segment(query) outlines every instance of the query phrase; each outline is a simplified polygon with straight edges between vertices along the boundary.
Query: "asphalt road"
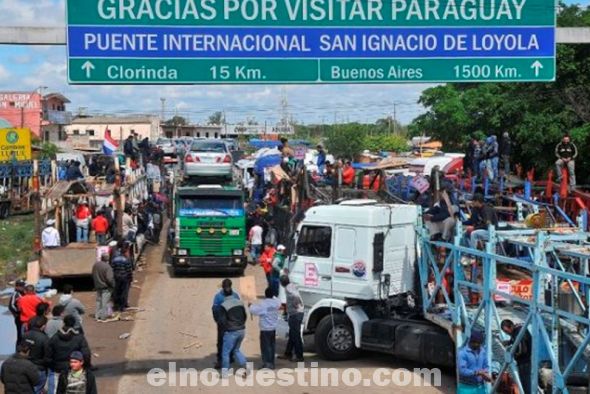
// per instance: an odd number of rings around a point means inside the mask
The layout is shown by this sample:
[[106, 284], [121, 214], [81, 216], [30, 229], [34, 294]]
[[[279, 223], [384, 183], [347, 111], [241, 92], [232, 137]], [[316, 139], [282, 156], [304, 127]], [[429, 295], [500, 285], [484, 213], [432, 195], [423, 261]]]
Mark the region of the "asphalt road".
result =
[[[349, 368], [357, 368], [359, 372], [348, 372], [339, 378], [339, 387], [317, 387], [322, 381], [319, 377], [314, 385], [313, 373], [300, 370], [304, 378], [297, 380], [294, 363], [282, 360], [277, 361], [276, 369], [285, 368], [283, 377], [290, 373], [293, 378], [283, 378], [282, 383], [296, 382], [283, 387], [277, 383], [265, 387], [259, 383], [268, 384], [265, 376], [260, 376], [261, 372], [255, 370], [246, 381], [233, 379], [220, 380], [217, 372], [211, 370], [215, 360], [216, 329], [211, 316], [211, 303], [214, 295], [218, 290], [222, 277], [173, 277], [161, 251], [154, 250], [148, 256], [147, 270], [138, 303], [146, 311], [136, 314], [142, 318], [135, 321], [129, 338], [125, 340], [127, 347], [125, 355], [126, 363], [119, 364], [120, 369], [111, 367], [112, 372], [118, 371], [119, 377], [117, 393], [163, 393], [194, 392], [229, 393], [237, 388], [243, 393], [275, 392], [279, 390], [286, 393], [338, 393], [342, 391], [373, 393], [455, 393], [454, 376], [448, 371], [442, 371], [439, 387], [420, 386], [422, 378], [409, 372], [422, 367], [402, 360], [395, 360], [391, 356], [369, 353], [356, 360], [335, 363], [321, 360], [313, 352], [312, 337], [306, 337], [305, 368], [315, 362], [321, 368], [335, 368], [341, 372]], [[257, 320], [248, 319], [246, 334], [242, 349], [249, 361], [253, 361], [256, 368], [260, 365], [259, 334]], [[258, 297], [263, 294], [265, 279], [260, 267], [249, 267], [245, 274], [255, 278]], [[185, 375], [185, 387], [181, 387], [180, 368], [192, 368], [206, 373], [192, 376], [198, 380], [190, 382], [190, 376]], [[378, 368], [381, 375], [378, 384], [387, 384], [382, 387], [376, 385], [364, 386]], [[361, 385], [355, 387], [347, 386], [345, 382], [353, 383], [359, 373], [363, 376]], [[277, 354], [283, 353], [285, 340], [277, 340]], [[164, 370], [151, 375], [155, 380], [150, 383], [147, 374], [155, 368]], [[241, 278], [234, 278], [235, 288], [239, 289]], [[334, 381], [324, 377], [324, 383], [329, 384]], [[186, 383], [196, 385], [186, 388]], [[251, 383], [251, 388], [242, 386]]]

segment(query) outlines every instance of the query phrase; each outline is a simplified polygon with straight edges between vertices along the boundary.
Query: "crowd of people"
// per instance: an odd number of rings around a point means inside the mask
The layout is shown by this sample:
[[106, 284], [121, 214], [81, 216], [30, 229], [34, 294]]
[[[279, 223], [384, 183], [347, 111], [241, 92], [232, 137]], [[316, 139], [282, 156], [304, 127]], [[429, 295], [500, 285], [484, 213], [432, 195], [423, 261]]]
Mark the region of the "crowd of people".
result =
[[[117, 213], [112, 202], [100, 207], [91, 204], [86, 196], [79, 199], [72, 212], [71, 219], [64, 230], [68, 232], [67, 238], [58, 230], [55, 219], [48, 219], [40, 237], [43, 249], [52, 249], [64, 246], [66, 239], [81, 243], [89, 243], [96, 239], [96, 261], [92, 269], [92, 276], [96, 293], [96, 312], [94, 317], [97, 322], [107, 322], [120, 319], [121, 313], [129, 307], [129, 292], [133, 279], [136, 258], [133, 249], [138, 235], [143, 235], [147, 241], [159, 242], [160, 233], [168, 190], [160, 175], [163, 169], [159, 150], [150, 146], [147, 139], [138, 144], [133, 144], [132, 169], [142, 165], [147, 174], [147, 200], [128, 200], [122, 213], [122, 229], [117, 229]], [[18, 279], [9, 304], [17, 334], [16, 353], [2, 364], [0, 375], [6, 393], [91, 394], [97, 393], [90, 348], [84, 332], [84, 317], [87, 313], [87, 307], [75, 297], [72, 285], [65, 284], [57, 301], [53, 307], [48, 300], [37, 295], [35, 286]], [[116, 157], [110, 157], [106, 160], [91, 161], [89, 168], [90, 176], [104, 176], [114, 169], [113, 163]], [[63, 179], [86, 182], [79, 161], [69, 161], [63, 167]], [[155, 182], [162, 183], [155, 193]], [[127, 141], [137, 140], [133, 134]]]
[[[511, 174], [515, 165], [512, 160], [514, 145], [508, 132], [504, 132], [499, 142], [495, 135], [490, 135], [483, 140], [479, 140], [474, 135], [468, 144], [466, 149], [463, 163], [464, 171], [472, 176], [482, 179], [485, 178], [493, 182], [498, 180], [501, 177], [506, 177]], [[569, 134], [565, 134], [560, 142], [556, 145], [555, 149], [556, 163], [555, 161], [556, 177], [556, 181], [560, 183], [565, 168], [569, 181], [570, 188], [576, 188], [575, 161], [578, 155], [578, 150], [575, 144], [573, 143]]]
[[85, 336], [83, 326], [83, 317], [88, 309], [74, 295], [73, 287], [68, 284], [64, 285], [63, 291], [56, 304], [52, 307], [48, 301], [36, 294], [35, 286], [18, 279], [9, 303], [9, 310], [13, 314], [17, 334], [16, 353], [2, 364], [0, 375], [6, 394], [29, 393], [70, 394], [79, 393], [94, 394], [98, 392], [91, 362], [91, 351]]
[[217, 328], [217, 359], [214, 367], [221, 370], [222, 377], [228, 376], [234, 363], [240, 368], [244, 368], [245, 374], [250, 373], [246, 369], [247, 360], [241, 350], [241, 345], [245, 337], [246, 322], [248, 313], [259, 318], [259, 334], [261, 361], [260, 368], [265, 369], [274, 369], [276, 353], [276, 332], [280, 319], [287, 317], [289, 332], [288, 341], [283, 354], [278, 357], [295, 362], [303, 362], [303, 343], [301, 333], [301, 326], [303, 319], [303, 302], [296, 285], [290, 282], [288, 274], [284, 272], [279, 278], [279, 282], [285, 293], [284, 303], [279, 299], [275, 290], [269, 286], [265, 288], [264, 299], [256, 303], [250, 303], [246, 306], [239, 295], [232, 287], [232, 280], [224, 279], [221, 284], [221, 289], [214, 297], [212, 307], [213, 318]]

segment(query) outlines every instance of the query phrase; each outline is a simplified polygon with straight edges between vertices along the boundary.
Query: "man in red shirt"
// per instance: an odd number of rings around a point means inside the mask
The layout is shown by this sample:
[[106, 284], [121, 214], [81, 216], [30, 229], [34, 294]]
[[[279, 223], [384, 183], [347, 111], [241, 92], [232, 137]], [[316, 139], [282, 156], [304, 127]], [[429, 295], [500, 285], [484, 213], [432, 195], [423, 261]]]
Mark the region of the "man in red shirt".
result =
[[96, 218], [92, 222], [92, 228], [95, 233], [96, 237], [97, 244], [101, 245], [105, 245], [106, 241], [106, 235], [109, 228], [109, 224], [102, 211], [99, 211]]
[[91, 217], [91, 213], [87, 201], [83, 200], [79, 204], [76, 210], [75, 215], [77, 234], [77, 242], [88, 243], [88, 233]]
[[270, 288], [271, 284], [272, 264], [276, 250], [272, 244], [266, 244], [262, 253], [259, 259], [261, 265], [265, 273], [267, 280], [268, 285]]
[[348, 186], [352, 186], [354, 183], [355, 175], [355, 171], [350, 161], [347, 161], [343, 169], [342, 177], [342, 181], [344, 185]]
[[25, 294], [18, 299], [17, 303], [20, 313], [20, 320], [24, 329], [28, 331], [28, 323], [30, 319], [36, 316], [36, 309], [38, 305], [44, 301], [40, 297], [36, 295], [35, 288], [34, 286], [29, 284], [25, 288]]

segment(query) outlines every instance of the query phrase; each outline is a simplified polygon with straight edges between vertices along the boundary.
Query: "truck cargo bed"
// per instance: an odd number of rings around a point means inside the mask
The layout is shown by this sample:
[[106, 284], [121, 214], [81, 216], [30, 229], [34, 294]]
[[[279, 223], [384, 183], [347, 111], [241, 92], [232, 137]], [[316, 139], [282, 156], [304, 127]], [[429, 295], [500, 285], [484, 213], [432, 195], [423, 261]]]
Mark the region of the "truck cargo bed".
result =
[[96, 244], [88, 243], [71, 243], [64, 247], [52, 249], [43, 249], [40, 264], [42, 276], [52, 278], [74, 276], [87, 276], [92, 274], [92, 268], [96, 259]]

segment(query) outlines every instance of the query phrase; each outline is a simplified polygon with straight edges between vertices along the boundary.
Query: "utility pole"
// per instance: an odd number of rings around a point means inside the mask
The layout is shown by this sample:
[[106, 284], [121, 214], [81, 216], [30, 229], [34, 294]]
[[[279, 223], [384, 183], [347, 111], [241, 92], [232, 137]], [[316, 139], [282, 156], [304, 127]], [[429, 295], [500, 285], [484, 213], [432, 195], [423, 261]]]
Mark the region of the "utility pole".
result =
[[166, 99], [164, 98], [160, 98], [161, 104], [161, 118], [163, 122], [165, 117], [166, 103]]
[[397, 113], [396, 108], [397, 110], [397, 104], [395, 101], [393, 104], [393, 133], [396, 134], [396, 133]]

